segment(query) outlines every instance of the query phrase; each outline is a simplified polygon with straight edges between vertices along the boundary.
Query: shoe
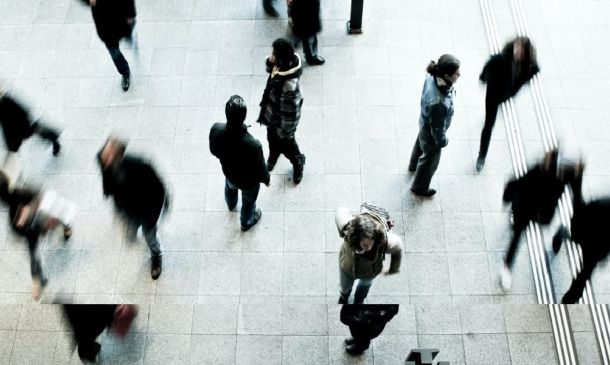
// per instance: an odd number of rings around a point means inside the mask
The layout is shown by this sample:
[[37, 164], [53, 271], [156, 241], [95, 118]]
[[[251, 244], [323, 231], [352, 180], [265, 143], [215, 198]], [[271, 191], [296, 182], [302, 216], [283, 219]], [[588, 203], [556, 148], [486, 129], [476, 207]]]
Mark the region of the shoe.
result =
[[562, 298], [561, 304], [577, 304], [580, 298], [581, 297], [576, 297], [569, 289], [564, 296]]
[[364, 346], [360, 345], [353, 343], [355, 344], [350, 345], [346, 347], [346, 352], [351, 355], [358, 355], [362, 354], [365, 350], [369, 348], [369, 345]]
[[325, 63], [325, 59], [322, 57], [318, 55], [316, 55], [309, 59], [307, 59], [307, 63], [310, 65], [321, 65]]
[[128, 91], [128, 90], [130, 86], [130, 75], [123, 75], [122, 78], [121, 84], [123, 91]]
[[346, 338], [344, 341], [345, 345], [349, 346], [355, 344], [355, 339], [351, 337], [350, 338]]
[[259, 221], [262, 216], [262, 213], [260, 209], [256, 209], [254, 213], [254, 218], [253, 223], [245, 226], [243, 225], [242, 224], [241, 229], [243, 232], [247, 231], [255, 225]]
[[553, 237], [552, 246], [553, 251], [556, 255], [558, 253], [562, 245], [563, 241], [567, 236], [567, 233], [565, 227], [561, 227]]
[[300, 155], [303, 156], [299, 158], [299, 160], [298, 164], [294, 165], [293, 166], [293, 181], [295, 185], [300, 183], [302, 181], [304, 168], [305, 160], [305, 155]]
[[277, 162], [277, 159], [273, 159], [269, 158], [267, 161], [267, 165], [268, 171], [272, 172]]
[[66, 240], [70, 239], [73, 233], [73, 231], [71, 227], [64, 227], [64, 240]]
[[416, 167], [412, 167], [410, 166], [408, 167], [408, 171], [412, 173], [416, 172]]
[[83, 363], [95, 363], [98, 355], [101, 349], [101, 345], [97, 342], [95, 342], [90, 346], [92, 347], [88, 348], [84, 347], [79, 344], [78, 349], [78, 351], [79, 357]]
[[483, 169], [485, 162], [485, 157], [480, 155], [479, 155], [477, 159], [476, 166], [476, 172], [479, 173]]
[[271, 4], [263, 4], [264, 11], [270, 16], [274, 17], [278, 17], [279, 16], [278, 12], [275, 9]]
[[61, 149], [61, 146], [59, 142], [55, 141], [53, 141], [53, 151], [52, 149], [53, 156], [57, 156], [59, 153]]
[[432, 189], [428, 189], [424, 191], [422, 191], [414, 190], [412, 187], [411, 189], [412, 193], [416, 195], [426, 197], [430, 197], [436, 194], [436, 190]]
[[227, 207], [229, 211], [233, 211], [235, 209], [236, 205], [232, 206], [227, 205]]
[[162, 270], [162, 256], [154, 256], [152, 257], [151, 276], [153, 280], [157, 280], [161, 274]]
[[504, 291], [510, 291], [512, 287], [512, 273], [509, 267], [505, 264], [501, 270], [501, 285]]

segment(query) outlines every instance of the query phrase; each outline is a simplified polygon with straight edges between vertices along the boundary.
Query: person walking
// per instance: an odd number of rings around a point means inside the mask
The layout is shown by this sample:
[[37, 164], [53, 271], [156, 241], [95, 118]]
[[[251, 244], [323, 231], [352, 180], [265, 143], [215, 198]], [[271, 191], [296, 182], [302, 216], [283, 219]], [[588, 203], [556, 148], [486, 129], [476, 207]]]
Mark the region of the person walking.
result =
[[266, 165], [261, 143], [250, 134], [244, 124], [247, 111], [247, 107], [243, 98], [237, 95], [232, 95], [225, 106], [226, 123], [215, 123], [210, 130], [209, 143], [211, 153], [219, 159], [225, 176], [225, 201], [230, 211], [236, 207], [238, 199], [238, 190], [242, 195], [242, 203], [240, 219], [242, 231], [246, 231], [256, 224], [262, 215], [261, 210], [256, 208], [256, 201], [260, 187], [260, 183], [270, 186], [270, 175]]
[[483, 169], [489, 146], [492, 132], [495, 122], [499, 105], [514, 96], [524, 84], [530, 81], [532, 77], [540, 71], [537, 61], [535, 49], [528, 37], [518, 37], [505, 45], [500, 54], [492, 55], [485, 65], [479, 77], [480, 81], [487, 84], [485, 103], [486, 111], [484, 125], [481, 134], [480, 146], [476, 166], [477, 173]]
[[451, 123], [454, 110], [453, 105], [453, 86], [460, 76], [460, 63], [457, 58], [449, 54], [443, 54], [437, 62], [431, 61], [428, 66], [426, 79], [424, 83], [421, 100], [421, 111], [419, 119], [419, 132], [412, 151], [408, 168], [410, 172], [415, 172], [411, 187], [413, 193], [420, 196], [432, 197], [437, 191], [428, 187], [440, 161], [441, 149], [447, 146], [448, 142], [446, 133]]
[[363, 305], [348, 305], [344, 304], [341, 309], [340, 316], [340, 321], [344, 324], [348, 326], [352, 337], [345, 340], [346, 352], [351, 355], [359, 355], [369, 348], [371, 340], [379, 336], [387, 323], [399, 312], [399, 304]]
[[335, 221], [340, 237], [344, 238], [339, 254], [340, 290], [339, 304], [347, 304], [355, 281], [358, 280], [353, 304], [362, 304], [367, 295], [373, 281], [382, 271], [386, 252], [391, 255], [391, 261], [387, 274], [393, 274], [398, 272], [400, 268], [402, 255], [402, 238], [389, 230], [394, 226], [388, 213], [383, 209], [363, 202], [360, 213], [352, 215], [347, 208], [342, 207], [337, 210], [335, 216]]
[[258, 122], [267, 126], [267, 137], [269, 144], [269, 155], [267, 163], [268, 170], [272, 171], [278, 160], [279, 156], [283, 154], [289, 159], [293, 166], [293, 180], [296, 185], [302, 181], [306, 155], [302, 154], [296, 141], [295, 136], [301, 113], [301, 109], [303, 102], [299, 86], [302, 69], [300, 57], [295, 53], [293, 45], [287, 40], [281, 37], [273, 42], [273, 52], [266, 60], [267, 70], [270, 74], [260, 104], [261, 108]]
[[136, 22], [136, 15], [135, 0], [81, 0], [91, 7], [94, 21], [99, 38], [103, 41], [118, 71], [122, 76], [121, 86], [124, 91], [128, 90], [130, 86], [130, 78], [131, 72], [127, 61], [119, 48], [119, 41], [125, 37], [135, 45], [133, 33]]
[[44, 124], [37, 120], [33, 120], [24, 106], [16, 100], [7, 94], [6, 90], [0, 88], [0, 120], [6, 145], [10, 153], [17, 153], [24, 140], [25, 140], [36, 134], [51, 143], [53, 147], [52, 152], [55, 157], [60, 153], [61, 146], [58, 140], [60, 132]]
[[[309, 65], [322, 65], [326, 60], [318, 54], [318, 43], [317, 34], [322, 30], [320, 15], [320, 0], [288, 0], [288, 13], [293, 33], [300, 41], [303, 45], [303, 51], [305, 55], [306, 61]], [[297, 41], [294, 47], [298, 46], [299, 41]]]
[[109, 137], [97, 156], [103, 179], [103, 193], [105, 197], [113, 196], [116, 208], [126, 219], [133, 238], [137, 232], [137, 229], [141, 226], [152, 256], [151, 276], [154, 281], [160, 276], [162, 269], [162, 248], [157, 231], [157, 223], [162, 211], [167, 211], [169, 203], [164, 184], [151, 164], [138, 157], [125, 153], [127, 143], [114, 137]]

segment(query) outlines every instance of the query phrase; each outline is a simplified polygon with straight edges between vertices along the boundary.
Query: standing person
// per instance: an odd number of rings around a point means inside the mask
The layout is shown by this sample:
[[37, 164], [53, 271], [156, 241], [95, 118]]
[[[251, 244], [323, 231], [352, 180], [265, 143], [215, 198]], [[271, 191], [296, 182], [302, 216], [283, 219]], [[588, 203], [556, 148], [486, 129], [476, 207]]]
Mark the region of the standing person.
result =
[[303, 50], [306, 58], [306, 62], [310, 65], [320, 65], [324, 63], [325, 59], [318, 55], [318, 45], [317, 34], [322, 30], [320, 15], [320, 0], [288, 0], [288, 15], [290, 15], [293, 34], [298, 38], [303, 45]]
[[501, 283], [504, 290], [510, 290], [512, 283], [512, 267], [515, 255], [522, 233], [531, 222], [547, 225], [551, 222], [560, 198], [566, 186], [570, 185], [575, 196], [579, 196], [581, 187], [582, 169], [579, 165], [558, 166], [558, 150], [552, 150], [545, 154], [542, 162], [536, 165], [523, 176], [508, 183], [505, 188], [503, 195], [503, 202], [511, 204], [513, 217], [513, 234], [510, 245], [504, 260], [504, 265], [501, 272]]
[[61, 146], [58, 140], [60, 133], [37, 120], [32, 120], [28, 112], [23, 105], [22, 105], [13, 98], [7, 95], [6, 90], [0, 89], [0, 123], [2, 127], [6, 145], [10, 153], [16, 153], [19, 149], [24, 140], [29, 138], [35, 134], [52, 143], [53, 148], [52, 152], [55, 157], [60, 153]]
[[388, 274], [397, 273], [400, 269], [402, 253], [402, 239], [390, 230], [393, 224], [385, 210], [363, 203], [359, 214], [352, 215], [347, 208], [340, 207], [337, 211], [335, 217], [336, 225], [340, 235], [344, 239], [339, 254], [340, 292], [339, 304], [347, 304], [354, 282], [358, 280], [353, 304], [362, 304], [367, 295], [374, 279], [382, 271], [386, 253], [392, 255]]
[[428, 188], [440, 161], [441, 149], [447, 146], [448, 142], [446, 135], [447, 130], [450, 126], [453, 114], [453, 85], [460, 76], [460, 62], [456, 57], [444, 53], [437, 62], [431, 61], [427, 68], [427, 75], [423, 88], [421, 100], [421, 111], [419, 119], [419, 133], [413, 148], [408, 168], [410, 172], [415, 172], [411, 187], [413, 193], [420, 196], [429, 197], [435, 194], [436, 190]]
[[296, 130], [299, 122], [303, 100], [300, 90], [299, 83], [302, 69], [300, 57], [296, 54], [293, 46], [287, 39], [279, 38], [273, 42], [273, 52], [266, 60], [267, 70], [270, 74], [260, 103], [261, 109], [258, 122], [267, 126], [267, 137], [269, 144], [269, 157], [267, 162], [268, 170], [272, 171], [282, 153], [289, 159], [293, 166], [293, 180], [296, 185], [302, 181], [305, 161], [305, 155], [301, 153], [295, 138]]
[[89, 305], [70, 304], [63, 306], [64, 312], [72, 330], [74, 339], [78, 348], [78, 353], [82, 362], [95, 362], [98, 355], [101, 349], [100, 343], [96, 342], [96, 338], [101, 335], [106, 328], [110, 327], [114, 333], [121, 337], [125, 336], [137, 314], [137, 306], [128, 304], [114, 305], [105, 304]]
[[50, 231], [59, 226], [63, 227], [64, 239], [69, 239], [72, 234], [71, 223], [76, 213], [76, 207], [52, 191], [42, 192], [37, 189], [28, 187], [18, 188], [10, 188], [11, 179], [3, 170], [0, 174], [0, 198], [8, 205], [10, 224], [15, 232], [27, 240], [32, 280], [32, 297], [37, 301], [40, 297], [43, 289], [48, 281], [43, 272], [38, 250], [40, 238]]
[[265, 12], [269, 15], [273, 17], [278, 17], [279, 15], [275, 8], [273, 4], [274, 0], [262, 0], [263, 7]]
[[225, 176], [225, 201], [230, 211], [237, 206], [238, 190], [242, 191], [241, 226], [242, 231], [246, 231], [256, 224], [261, 217], [261, 210], [256, 208], [256, 201], [261, 183], [270, 186], [270, 175], [265, 162], [262, 146], [248, 131], [244, 123], [248, 107], [242, 97], [234, 94], [225, 105], [226, 123], [215, 123], [210, 130], [209, 141], [211, 153], [219, 159]]
[[528, 37], [518, 37], [506, 44], [500, 54], [493, 55], [486, 63], [479, 77], [480, 81], [487, 84], [485, 103], [486, 111], [484, 124], [481, 135], [480, 147], [476, 165], [477, 172], [480, 172], [484, 166], [491, 138], [492, 130], [495, 124], [498, 109], [499, 105], [515, 95], [525, 83], [526, 83], [536, 74], [540, 71], [537, 62], [535, 49]]
[[93, 17], [98, 35], [105, 44], [118, 71], [122, 76], [121, 86], [124, 91], [128, 90], [130, 86], [130, 69], [127, 61], [121, 52], [119, 45], [119, 41], [123, 38], [127, 38], [133, 42], [132, 36], [136, 21], [136, 17], [135, 0], [81, 0], [91, 6]]
[[347, 305], [343, 304], [340, 314], [340, 321], [349, 327], [352, 337], [345, 340], [346, 348], [346, 352], [352, 355], [359, 355], [369, 348], [371, 340], [379, 336], [387, 323], [399, 312], [399, 304], [367, 305]]
[[113, 196], [116, 208], [121, 212], [126, 219], [129, 227], [134, 236], [141, 225], [143, 233], [152, 255], [151, 276], [154, 281], [160, 276], [162, 269], [162, 250], [157, 231], [157, 223], [162, 211], [167, 210], [168, 204], [165, 186], [157, 173], [149, 163], [137, 157], [125, 153], [127, 143], [111, 136], [98, 154], [98, 162], [102, 172], [103, 182], [103, 192], [105, 197]]

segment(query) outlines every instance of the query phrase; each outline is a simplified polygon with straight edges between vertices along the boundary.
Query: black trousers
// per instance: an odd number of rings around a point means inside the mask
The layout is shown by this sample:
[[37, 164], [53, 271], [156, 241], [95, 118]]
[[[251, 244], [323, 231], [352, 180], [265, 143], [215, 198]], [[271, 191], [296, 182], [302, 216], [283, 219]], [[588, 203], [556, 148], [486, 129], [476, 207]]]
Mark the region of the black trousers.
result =
[[513, 215], [514, 219], [513, 230], [513, 235], [505, 259], [505, 264], [511, 269], [513, 264], [515, 254], [523, 232], [527, 227], [529, 221], [519, 220], [516, 215]]
[[281, 138], [278, 134], [276, 127], [267, 127], [267, 137], [269, 144], [269, 161], [276, 161], [282, 153], [294, 166], [304, 164], [305, 160], [305, 155], [301, 153], [301, 152], [294, 136], [289, 138]]
[[485, 158], [487, 154], [490, 142], [492, 131], [495, 124], [496, 119], [498, 110], [501, 103], [497, 98], [487, 96], [485, 102], [486, 111], [485, 116], [485, 120], [481, 135], [479, 154], [479, 156]]
[[[303, 51], [305, 55], [307, 61], [311, 61], [310, 60], [318, 55], [318, 43], [317, 36], [315, 33], [314, 35], [307, 37], [300, 37], [298, 38], [303, 45]], [[297, 46], [299, 45], [295, 45], [295, 47]]]
[[409, 168], [411, 170], [415, 170], [415, 175], [413, 179], [411, 188], [416, 191], [424, 191], [428, 190], [433, 176], [437, 169], [440, 162], [441, 154], [441, 148], [435, 145], [434, 141], [431, 141], [420, 132], [415, 142], [410, 159]]
[[69, 322], [74, 332], [74, 338], [78, 346], [79, 357], [83, 360], [94, 362], [100, 347], [95, 340], [107, 327], [111, 326], [114, 316], [117, 305], [64, 305], [64, 311]]

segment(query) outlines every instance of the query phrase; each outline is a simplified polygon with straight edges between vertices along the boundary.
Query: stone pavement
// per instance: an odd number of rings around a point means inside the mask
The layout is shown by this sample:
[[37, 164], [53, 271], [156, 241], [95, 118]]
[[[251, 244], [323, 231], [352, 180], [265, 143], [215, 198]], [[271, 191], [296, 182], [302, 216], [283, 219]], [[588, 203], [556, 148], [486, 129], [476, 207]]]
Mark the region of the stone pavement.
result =
[[[66, 245], [57, 237], [48, 237], [43, 245], [43, 264], [51, 280], [41, 302], [173, 304], [189, 305], [215, 303], [222, 308], [253, 308], [239, 313], [249, 322], [268, 315], [275, 330], [257, 332], [277, 355], [281, 346], [297, 346], [313, 339], [286, 339], [293, 332], [280, 331], [292, 304], [318, 306], [318, 312], [337, 311], [338, 287], [337, 257], [340, 244], [332, 214], [339, 205], [355, 210], [363, 200], [388, 208], [406, 245], [400, 274], [376, 278], [366, 302], [438, 306], [469, 304], [536, 303], [530, 266], [525, 251], [517, 255], [513, 290], [506, 295], [499, 286], [498, 271], [509, 240], [508, 212], [501, 202], [502, 189], [512, 170], [504, 126], [499, 116], [484, 172], [476, 175], [474, 169], [483, 117], [484, 90], [477, 77], [489, 53], [479, 3], [475, 0], [378, 0], [365, 2], [364, 35], [346, 36], [345, 23], [349, 15], [349, 0], [323, 0], [323, 32], [319, 35], [320, 53], [328, 60], [324, 66], [305, 67], [302, 82], [304, 105], [297, 137], [307, 158], [304, 181], [296, 187], [291, 180], [291, 165], [283, 158], [274, 171], [270, 188], [262, 187], [259, 202], [264, 218], [248, 233], [240, 233], [238, 213], [227, 211], [222, 197], [223, 178], [218, 161], [209, 153], [207, 137], [211, 123], [224, 120], [224, 104], [231, 94], [240, 94], [248, 101], [250, 131], [266, 145], [265, 132], [255, 121], [266, 78], [264, 60], [274, 39], [287, 33], [286, 19], [268, 19], [258, 0], [140, 0], [138, 4], [139, 59], [129, 49], [124, 52], [132, 67], [132, 88], [125, 94], [120, 88], [120, 79], [92, 24], [90, 11], [75, 0], [0, 1], [0, 79], [3, 85], [33, 108], [35, 114], [64, 130], [62, 155], [53, 159], [48, 145], [31, 140], [20, 149], [28, 180], [58, 191], [80, 205], [73, 238]], [[565, 149], [586, 155], [585, 197], [604, 195], [610, 180], [609, 146], [610, 128], [604, 118], [610, 104], [602, 89], [610, 78], [609, 3], [597, 1], [525, 1], [526, 15], [542, 69], [542, 78], [555, 127]], [[150, 280], [150, 257], [142, 236], [136, 244], [129, 243], [109, 201], [104, 201], [94, 155], [111, 131], [131, 139], [130, 149], [148, 156], [159, 169], [173, 192], [173, 208], [161, 228], [165, 268], [159, 281]], [[433, 187], [440, 192], [431, 200], [416, 198], [409, 191], [408, 158], [416, 135], [420, 93], [428, 60], [453, 52], [462, 62], [462, 76], [456, 85], [455, 115]], [[31, 303], [31, 284], [26, 247], [3, 223], [0, 234], [0, 303]], [[515, 100], [527, 155], [532, 161], [543, 151], [531, 95], [526, 86]], [[509, 0], [493, 1], [501, 40], [516, 35]], [[551, 262], [557, 295], [562, 295], [571, 282], [563, 252]], [[609, 269], [597, 269], [592, 282], [597, 302], [610, 303]], [[329, 345], [329, 362], [340, 362], [339, 341], [329, 327], [322, 326], [317, 340]], [[446, 342], [465, 347], [468, 339], [457, 331]], [[250, 346], [246, 333], [230, 332], [231, 341]], [[184, 330], [181, 347], [193, 340], [195, 332]], [[451, 358], [452, 364], [464, 362], [464, 355]], [[548, 242], [555, 228], [543, 231]], [[2, 210], [0, 222], [8, 222], [6, 210]]]

